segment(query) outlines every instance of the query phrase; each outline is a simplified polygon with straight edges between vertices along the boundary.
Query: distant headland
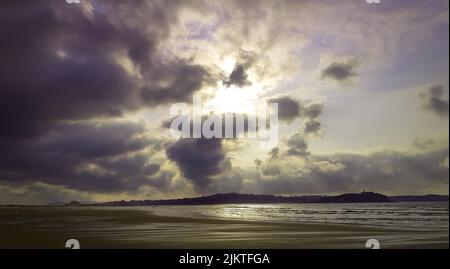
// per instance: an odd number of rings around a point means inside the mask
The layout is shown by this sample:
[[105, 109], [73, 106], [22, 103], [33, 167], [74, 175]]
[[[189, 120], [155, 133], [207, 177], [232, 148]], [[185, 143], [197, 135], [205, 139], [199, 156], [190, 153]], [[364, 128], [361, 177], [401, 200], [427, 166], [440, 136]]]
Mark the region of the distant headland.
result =
[[444, 201], [449, 201], [448, 195], [435, 195], [431, 194], [427, 195], [388, 196], [373, 192], [364, 192], [358, 193], [350, 193], [333, 196], [316, 195], [298, 196], [283, 196], [256, 194], [245, 194], [233, 193], [217, 194], [206, 196], [191, 198], [156, 200], [148, 200], [114, 201], [98, 203], [89, 203], [83, 204], [79, 202], [75, 201], [65, 204], [67, 206], [137, 206], [160, 205], [203, 205], [226, 204], [265, 204], [288, 203], [377, 203], [400, 202], [421, 202]]

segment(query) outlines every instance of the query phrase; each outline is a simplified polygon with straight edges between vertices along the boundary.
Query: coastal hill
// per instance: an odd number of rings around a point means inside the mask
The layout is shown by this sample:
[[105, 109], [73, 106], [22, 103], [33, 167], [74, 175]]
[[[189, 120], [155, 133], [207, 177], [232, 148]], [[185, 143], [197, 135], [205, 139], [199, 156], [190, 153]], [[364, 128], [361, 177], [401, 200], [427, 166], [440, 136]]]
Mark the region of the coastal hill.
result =
[[125, 205], [129, 206], [150, 205], [201, 205], [224, 204], [246, 204], [253, 203], [257, 204], [278, 203], [313, 203], [318, 201], [322, 196], [280, 196], [270, 195], [248, 194], [228, 193], [226, 194], [216, 194], [209, 196], [198, 197], [192, 198], [174, 199], [162, 200], [120, 201], [107, 202], [99, 205], [114, 206], [120, 206]]
[[[448, 201], [448, 195], [398, 196], [386, 196], [382, 194], [371, 192], [363, 192], [361, 193], [351, 193], [334, 196], [322, 196], [318, 195], [302, 196], [283, 196], [269, 195], [247, 194], [232, 193], [220, 194], [192, 198], [157, 200], [147, 200], [115, 201], [91, 204], [83, 204], [93, 206], [136, 206], [159, 205], [202, 205], [225, 204], [264, 204], [287, 203], [367, 203], [390, 202], [414, 202], [437, 201]], [[73, 201], [66, 206], [83, 206], [80, 203]]]
[[359, 194], [353, 193], [344, 194], [336, 196], [325, 196], [320, 198], [318, 202], [321, 203], [367, 203], [388, 202], [392, 202], [392, 200], [388, 197], [384, 195], [377, 193], [371, 192], [367, 192], [363, 192]]
[[427, 194], [429, 195], [416, 196], [412, 195], [396, 196], [391, 196], [390, 199], [396, 202], [424, 202], [443, 201], [449, 201], [448, 196], [443, 195], [439, 195]]

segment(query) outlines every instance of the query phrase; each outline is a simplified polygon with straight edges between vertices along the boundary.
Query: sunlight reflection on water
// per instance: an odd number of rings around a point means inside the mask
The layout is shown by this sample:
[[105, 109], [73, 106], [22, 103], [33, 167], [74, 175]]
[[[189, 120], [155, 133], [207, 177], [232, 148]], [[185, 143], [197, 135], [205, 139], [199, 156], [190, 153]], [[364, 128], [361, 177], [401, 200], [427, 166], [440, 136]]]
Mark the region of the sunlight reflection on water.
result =
[[277, 204], [273, 205], [249, 204], [242, 204], [187, 206], [163, 206], [145, 207], [153, 211], [157, 214], [174, 216], [195, 217], [204, 217], [243, 220], [279, 222], [320, 223], [354, 224], [391, 226], [400, 228], [411, 227], [417, 228], [418, 227], [436, 229], [448, 228], [449, 222], [449, 202], [432, 202], [428, 203], [384, 203], [350, 204]]

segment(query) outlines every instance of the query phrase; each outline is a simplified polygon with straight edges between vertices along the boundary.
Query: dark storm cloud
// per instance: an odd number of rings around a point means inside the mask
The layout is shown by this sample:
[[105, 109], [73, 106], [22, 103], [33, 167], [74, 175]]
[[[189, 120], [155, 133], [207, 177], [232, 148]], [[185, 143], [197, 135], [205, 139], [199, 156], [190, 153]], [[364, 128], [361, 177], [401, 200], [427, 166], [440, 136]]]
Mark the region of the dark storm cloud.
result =
[[172, 178], [169, 173], [160, 170], [159, 164], [151, 163], [141, 150], [160, 150], [165, 147], [164, 143], [148, 139], [143, 125], [111, 119], [122, 117], [124, 113], [146, 106], [151, 106], [189, 100], [193, 93], [210, 80], [208, 71], [201, 66], [173, 57], [169, 59], [158, 51], [158, 46], [169, 36], [171, 26], [178, 20], [178, 12], [185, 2], [147, 1], [104, 1], [94, 4], [92, 9], [86, 1], [78, 5], [69, 5], [64, 1], [6, 1], [1, 2], [0, 15], [0, 107], [0, 181], [12, 184], [26, 184], [36, 182], [77, 190], [106, 193], [113, 192], [134, 191], [143, 185], [169, 186]]
[[[86, 119], [99, 116], [119, 116], [126, 110], [136, 109], [141, 102], [152, 106], [174, 101], [185, 101], [200, 88], [207, 77], [207, 71], [200, 66], [192, 65], [185, 61], [164, 59], [156, 52], [156, 46], [166, 37], [172, 23], [176, 20], [177, 7], [172, 3], [155, 2], [152, 6], [144, 1], [114, 1], [102, 2], [102, 13], [94, 11], [89, 15], [85, 4], [75, 5], [68, 5], [63, 1], [3, 1], [0, 13], [0, 34], [2, 38], [0, 45], [0, 123], [7, 128], [0, 129], [0, 137], [28, 137], [45, 132], [57, 121]], [[132, 74], [120, 64], [117, 58], [128, 56], [141, 75]], [[142, 20], [142, 26], [133, 22], [132, 17]]]
[[235, 64], [234, 68], [231, 73], [226, 75], [226, 77], [223, 81], [223, 84], [228, 87], [234, 85], [239, 87], [243, 87], [252, 85], [252, 82], [248, 80], [248, 76], [246, 71], [252, 67], [258, 56], [253, 52], [240, 49], [238, 55], [237, 54], [238, 63]]
[[211, 181], [211, 176], [218, 175], [231, 165], [227, 158], [223, 148], [221, 139], [180, 139], [171, 146], [167, 148], [166, 153], [167, 157], [176, 163], [184, 176], [192, 182], [196, 188], [201, 189], [207, 186]]
[[[143, 87], [141, 90], [141, 97], [144, 103], [150, 105], [155, 106], [164, 103], [179, 101], [192, 101], [192, 94], [199, 89], [206, 83], [210, 81], [209, 75], [205, 68], [198, 65], [190, 65], [187, 63], [181, 62], [175, 66], [165, 67], [168, 69], [163, 71], [161, 70], [155, 71], [155, 79], [160, 79], [163, 83], [159, 84], [157, 83]], [[169, 85], [166, 85], [167, 81], [171, 81]]]
[[223, 84], [230, 88], [231, 85], [235, 85], [239, 87], [250, 86], [252, 83], [248, 80], [248, 76], [246, 73], [244, 68], [245, 68], [243, 64], [236, 64], [233, 70], [230, 74], [227, 79], [223, 81]]
[[159, 165], [151, 163], [139, 152], [144, 149], [153, 150], [162, 142], [149, 139], [143, 135], [147, 130], [140, 124], [130, 122], [98, 123], [75, 123], [59, 124], [50, 133], [32, 138], [15, 139], [7, 138], [0, 139], [0, 146], [2, 150], [0, 154], [0, 180], [7, 182], [19, 184], [34, 181], [63, 186], [73, 189], [86, 191], [111, 192], [132, 191], [147, 183], [148, 178], [159, 171]]
[[350, 60], [350, 61], [343, 63], [334, 62], [322, 71], [322, 78], [330, 78], [341, 82], [349, 79], [355, 76], [356, 76], [356, 74], [355, 70], [358, 65], [359, 64], [355, 61]]
[[301, 108], [299, 102], [289, 97], [279, 97], [281, 98], [277, 98], [271, 99], [270, 98], [269, 103], [277, 103], [278, 105], [278, 118], [283, 121], [290, 122], [300, 116], [300, 112]]
[[441, 117], [447, 117], [449, 114], [449, 104], [448, 100], [445, 100], [444, 97], [445, 91], [443, 86], [441, 85], [434, 85], [429, 88], [426, 92], [419, 95], [424, 101], [423, 105], [424, 109], [425, 109], [432, 112]]

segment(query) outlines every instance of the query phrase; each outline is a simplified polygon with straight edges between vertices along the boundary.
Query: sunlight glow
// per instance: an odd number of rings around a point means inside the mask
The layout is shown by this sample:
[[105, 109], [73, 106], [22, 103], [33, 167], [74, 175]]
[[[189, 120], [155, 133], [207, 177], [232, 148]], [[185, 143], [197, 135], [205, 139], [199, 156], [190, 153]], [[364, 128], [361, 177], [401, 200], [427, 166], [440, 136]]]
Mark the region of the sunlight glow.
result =
[[250, 114], [255, 112], [257, 103], [260, 101], [259, 95], [262, 87], [263, 86], [257, 83], [253, 83], [251, 86], [240, 88], [233, 85], [229, 87], [222, 85], [214, 92], [214, 97], [205, 103], [205, 109], [211, 112], [220, 113], [243, 113]]

